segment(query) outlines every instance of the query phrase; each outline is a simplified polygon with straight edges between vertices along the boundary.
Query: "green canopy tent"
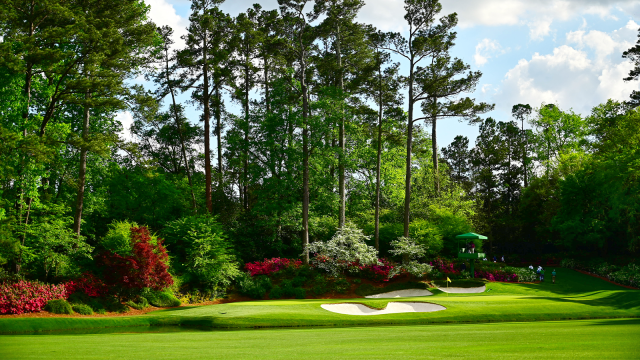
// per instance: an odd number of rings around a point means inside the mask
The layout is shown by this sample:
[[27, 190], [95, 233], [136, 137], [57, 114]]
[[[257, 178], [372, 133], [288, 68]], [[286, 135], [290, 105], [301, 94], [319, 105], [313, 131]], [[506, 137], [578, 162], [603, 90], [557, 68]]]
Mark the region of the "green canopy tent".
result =
[[472, 253], [465, 247], [460, 247], [460, 241], [465, 241], [465, 245], [468, 240], [487, 240], [487, 237], [479, 234], [473, 233], [468, 233], [455, 236], [458, 241], [458, 247], [459, 251], [458, 254], [458, 258], [466, 259], [470, 259], [470, 273], [472, 278], [475, 278], [474, 265], [476, 259], [480, 259], [485, 257], [485, 253], [478, 253], [474, 252]]

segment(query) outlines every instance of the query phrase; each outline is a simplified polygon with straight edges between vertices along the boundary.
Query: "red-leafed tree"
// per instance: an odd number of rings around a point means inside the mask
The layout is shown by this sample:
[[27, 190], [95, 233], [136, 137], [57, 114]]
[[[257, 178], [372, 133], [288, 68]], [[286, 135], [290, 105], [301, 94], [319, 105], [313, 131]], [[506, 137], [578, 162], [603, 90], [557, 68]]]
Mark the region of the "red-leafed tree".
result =
[[147, 227], [131, 227], [132, 255], [123, 256], [119, 254], [107, 251], [98, 258], [103, 266], [105, 284], [109, 286], [113, 293], [121, 298], [129, 298], [139, 294], [145, 287], [160, 291], [172, 285], [173, 281], [168, 271], [168, 255], [165, 248], [162, 244], [163, 240], [159, 239], [154, 243]]

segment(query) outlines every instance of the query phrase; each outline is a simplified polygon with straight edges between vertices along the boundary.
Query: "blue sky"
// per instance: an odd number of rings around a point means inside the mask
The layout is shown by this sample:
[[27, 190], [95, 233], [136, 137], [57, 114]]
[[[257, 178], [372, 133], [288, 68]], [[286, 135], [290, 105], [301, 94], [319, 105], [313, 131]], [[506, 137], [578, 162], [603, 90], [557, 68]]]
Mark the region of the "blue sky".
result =
[[[640, 88], [638, 82], [626, 83], [621, 80], [631, 70], [631, 63], [621, 58], [622, 52], [636, 43], [640, 21], [640, 0], [442, 0], [444, 15], [456, 11], [459, 17], [458, 38], [453, 54], [484, 74], [472, 98], [496, 104], [496, 110], [486, 115], [502, 121], [511, 120], [510, 109], [516, 103], [527, 103], [537, 108], [543, 103], [556, 103], [563, 109], [572, 109], [579, 114], [588, 115], [592, 107], [609, 99], [626, 100], [631, 91]], [[360, 13], [358, 21], [371, 24], [385, 31], [404, 31], [406, 27], [404, 17], [403, 0], [365, 0], [366, 4]], [[190, 0], [145, 0], [151, 7], [150, 17], [159, 25], [170, 25], [175, 29], [177, 45], [183, 44], [179, 36], [185, 33], [190, 11]], [[438, 144], [440, 148], [451, 142], [457, 134], [468, 136], [473, 144], [478, 131], [477, 127], [453, 120], [439, 124]], [[234, 16], [258, 2], [265, 9], [277, 9], [277, 0], [227, 0], [220, 8]], [[197, 121], [200, 112], [193, 107], [187, 112], [191, 121]], [[131, 114], [123, 113], [119, 117], [126, 128], [131, 121]], [[182, 99], [187, 100], [188, 96], [183, 94]]]

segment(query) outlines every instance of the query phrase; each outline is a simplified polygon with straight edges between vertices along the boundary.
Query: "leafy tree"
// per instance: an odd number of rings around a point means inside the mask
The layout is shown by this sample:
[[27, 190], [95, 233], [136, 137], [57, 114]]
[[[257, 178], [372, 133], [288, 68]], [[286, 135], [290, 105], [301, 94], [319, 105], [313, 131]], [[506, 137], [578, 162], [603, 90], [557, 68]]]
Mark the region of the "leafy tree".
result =
[[[623, 79], [625, 82], [637, 80], [640, 78], [640, 30], [639, 28], [638, 40], [636, 44], [623, 53], [622, 57], [629, 60], [634, 64], [634, 68], [630, 70], [628, 76]], [[640, 91], [636, 90], [633, 90], [630, 96], [631, 100], [629, 102], [629, 106], [636, 107], [640, 106]]]
[[452, 178], [457, 182], [461, 184], [467, 184], [469, 181], [469, 175], [471, 164], [469, 145], [469, 140], [465, 136], [457, 135], [449, 146], [445, 148], [443, 148], [441, 152], [451, 171]]

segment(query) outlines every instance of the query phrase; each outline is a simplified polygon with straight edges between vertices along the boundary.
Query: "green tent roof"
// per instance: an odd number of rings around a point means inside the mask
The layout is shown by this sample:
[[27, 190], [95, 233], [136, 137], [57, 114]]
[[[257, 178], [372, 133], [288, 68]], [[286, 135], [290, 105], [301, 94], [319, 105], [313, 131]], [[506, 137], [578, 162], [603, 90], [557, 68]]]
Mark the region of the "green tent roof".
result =
[[488, 237], [479, 234], [473, 233], [468, 233], [464, 234], [456, 236], [456, 239], [477, 239], [486, 240], [487, 238]]

